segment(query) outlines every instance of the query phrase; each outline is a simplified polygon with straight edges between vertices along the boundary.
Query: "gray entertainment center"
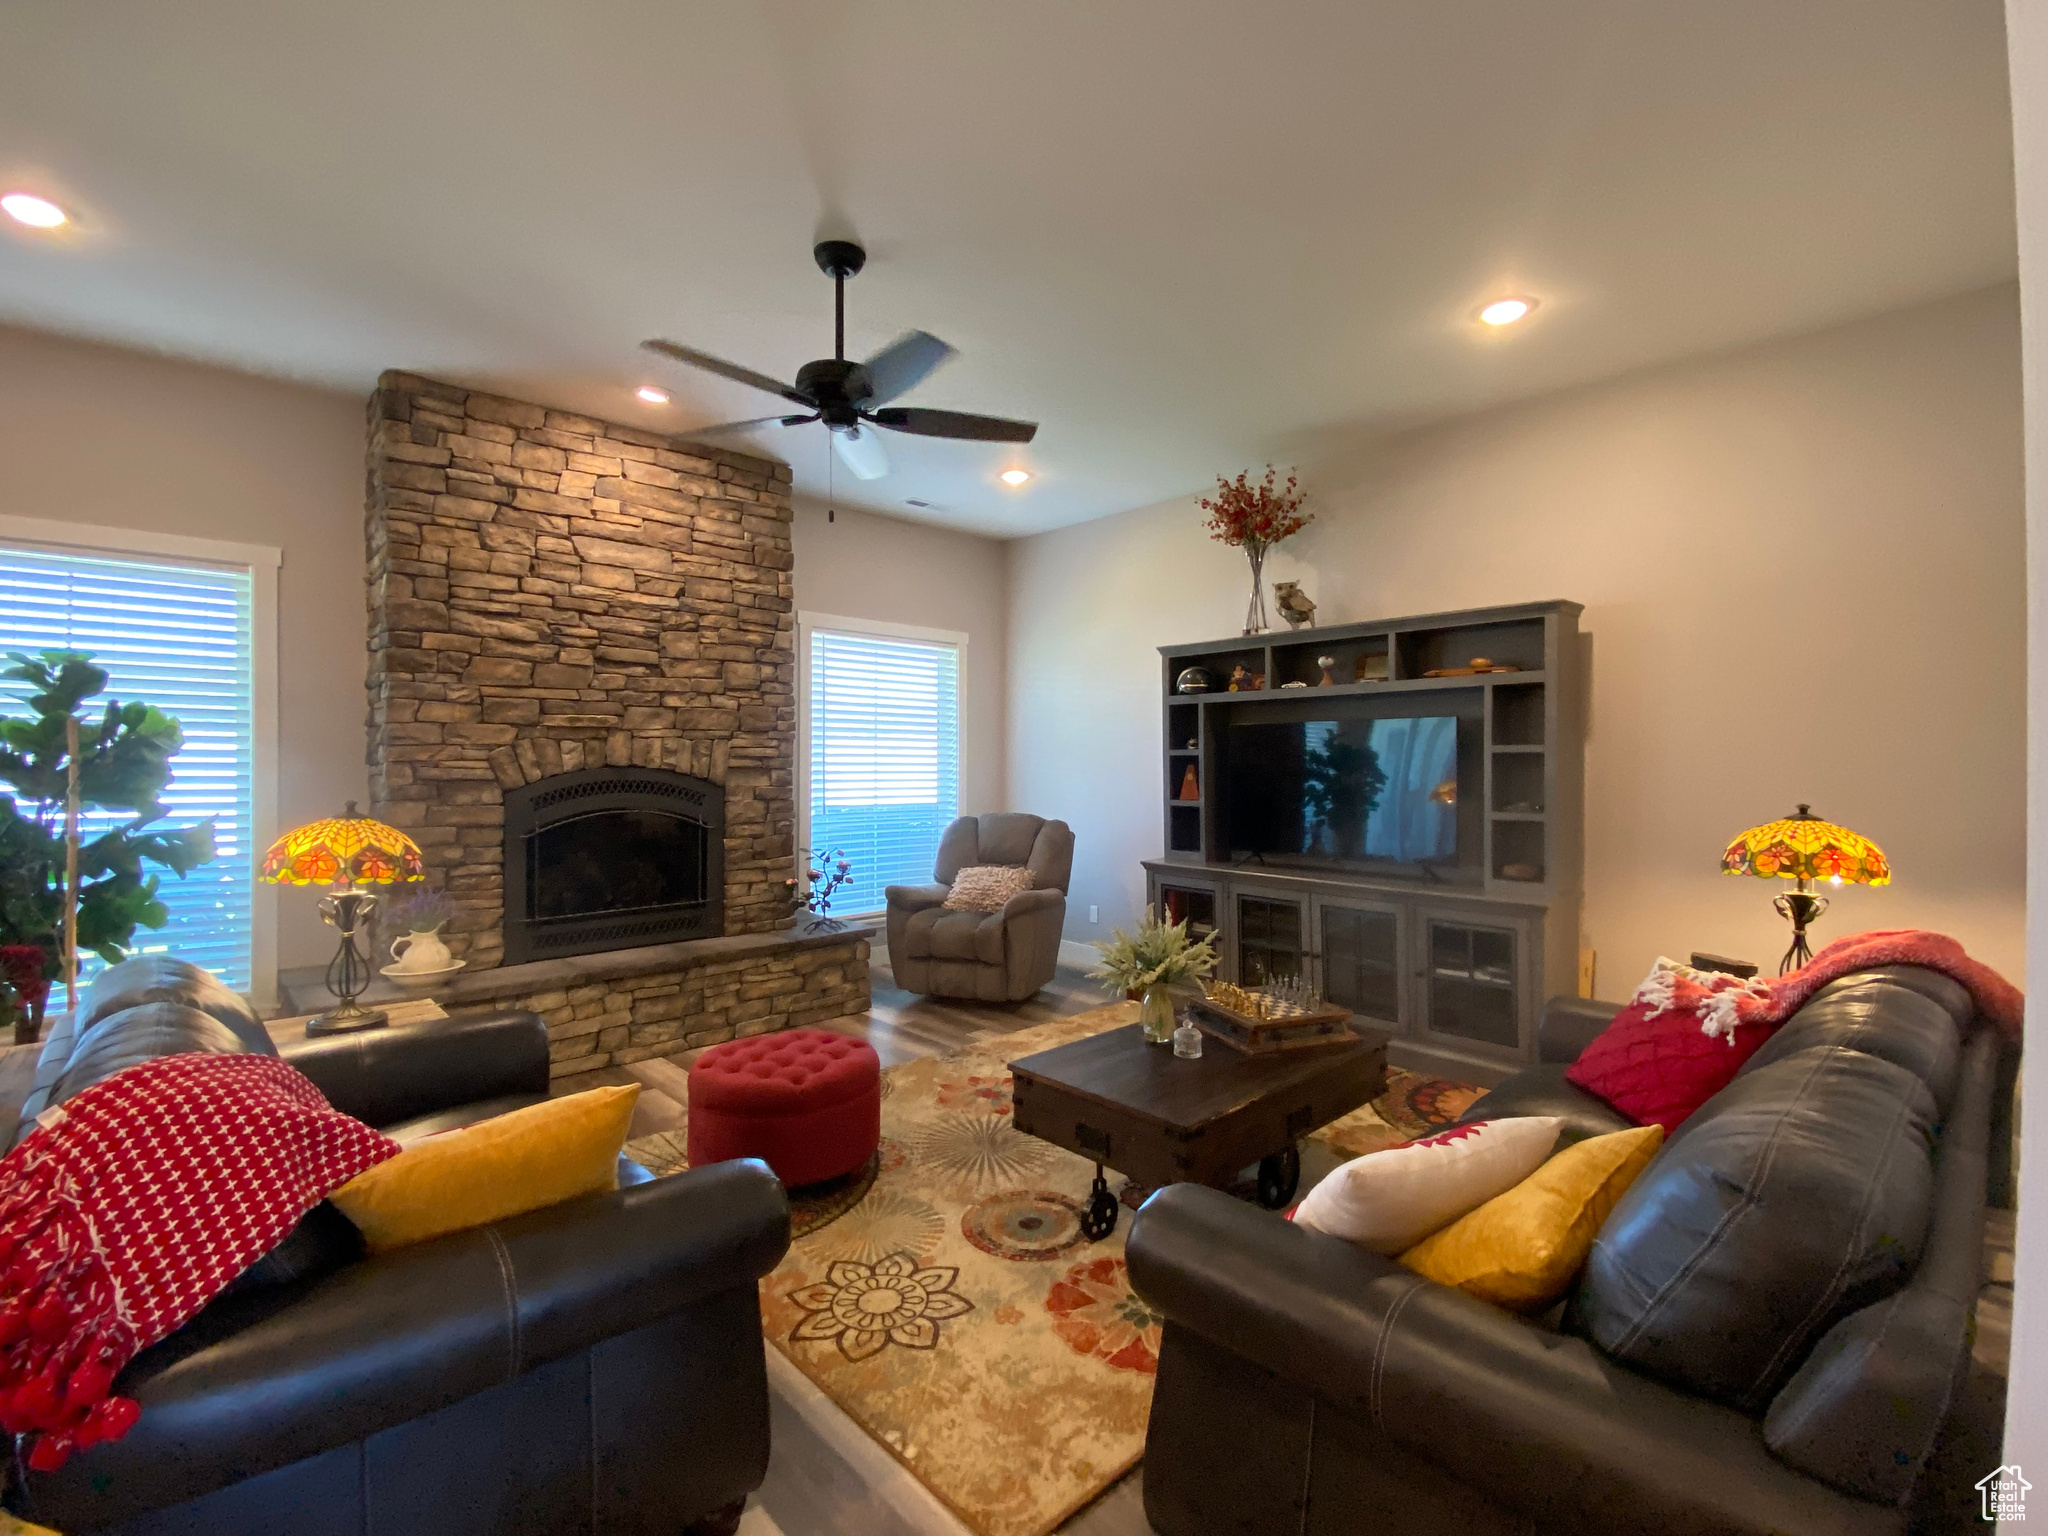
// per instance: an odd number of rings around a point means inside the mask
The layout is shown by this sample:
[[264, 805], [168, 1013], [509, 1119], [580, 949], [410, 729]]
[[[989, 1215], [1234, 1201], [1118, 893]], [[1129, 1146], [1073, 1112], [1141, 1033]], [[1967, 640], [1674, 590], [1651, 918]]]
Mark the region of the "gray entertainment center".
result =
[[[1489, 1083], [1533, 1060], [1536, 1015], [1545, 996], [1577, 991], [1583, 851], [1584, 664], [1575, 602], [1553, 601], [1321, 627], [1162, 648], [1166, 856], [1145, 862], [1153, 910], [1217, 935], [1224, 977], [1249, 985], [1285, 975], [1313, 978], [1326, 996], [1395, 1034], [1390, 1059], [1413, 1069]], [[1455, 756], [1456, 772], [1403, 808], [1395, 804], [1404, 786], [1359, 751], [1361, 743], [1399, 745], [1411, 777]], [[1361, 771], [1384, 781], [1377, 796], [1404, 825], [1384, 830], [1358, 813]], [[1368, 834], [1386, 849], [1402, 836], [1438, 837], [1433, 856], [1370, 857]], [[1175, 691], [1190, 667], [1207, 676], [1206, 691]], [[1318, 812], [1295, 808], [1305, 794]]]

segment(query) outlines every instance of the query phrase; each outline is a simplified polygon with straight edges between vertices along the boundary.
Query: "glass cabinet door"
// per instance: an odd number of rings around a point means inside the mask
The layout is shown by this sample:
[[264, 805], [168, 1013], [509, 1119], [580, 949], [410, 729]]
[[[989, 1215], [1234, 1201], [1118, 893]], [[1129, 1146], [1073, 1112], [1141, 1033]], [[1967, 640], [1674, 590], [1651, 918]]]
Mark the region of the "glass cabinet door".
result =
[[1216, 891], [1199, 887], [1174, 885], [1162, 882], [1158, 888], [1158, 906], [1161, 919], [1168, 924], [1186, 924], [1190, 942], [1201, 940], [1218, 932]]
[[1243, 894], [1236, 897], [1236, 942], [1238, 983], [1250, 987], [1302, 975], [1305, 947], [1304, 908], [1299, 901]]
[[1322, 993], [1329, 1001], [1348, 1008], [1358, 1017], [1397, 1027], [1400, 1020], [1400, 969], [1399, 923], [1395, 911], [1324, 903], [1318, 906], [1323, 967]]
[[1518, 1051], [1521, 1045], [1517, 943], [1518, 935], [1514, 929], [1467, 923], [1434, 916], [1426, 918], [1424, 982], [1427, 994], [1425, 1016], [1427, 1029], [1436, 1034]]

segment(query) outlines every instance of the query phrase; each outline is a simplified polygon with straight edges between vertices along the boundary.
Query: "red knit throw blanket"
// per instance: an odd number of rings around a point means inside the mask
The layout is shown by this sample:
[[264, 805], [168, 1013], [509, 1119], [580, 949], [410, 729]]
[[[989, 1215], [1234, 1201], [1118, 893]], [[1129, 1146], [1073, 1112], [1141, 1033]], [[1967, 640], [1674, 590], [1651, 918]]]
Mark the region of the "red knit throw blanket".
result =
[[[1886, 965], [1917, 965], [1945, 974], [1968, 990], [1981, 1017], [2018, 1038], [2024, 1014], [2024, 995], [1995, 971], [1967, 955], [1958, 940], [1925, 930], [1873, 930], [1834, 941], [1817, 953], [1807, 965], [1784, 977], [1747, 980], [1659, 967], [1637, 995], [1636, 1002], [1656, 1002], [1653, 1012], [1674, 1009], [1698, 1014], [1704, 1033], [1733, 1040], [1737, 1027], [1757, 1025], [1772, 1029], [1790, 1017], [1819, 989], [1845, 975]], [[1648, 995], [1670, 978], [1673, 994], [1667, 998]]]
[[125, 1434], [140, 1413], [135, 1401], [107, 1393], [134, 1354], [180, 1327], [334, 1189], [400, 1150], [397, 1143], [331, 1107], [310, 1081], [277, 1058], [250, 1054], [185, 1054], [145, 1061], [89, 1088], [39, 1118], [42, 1126], [0, 1161], [0, 1429], [28, 1436], [28, 1465], [53, 1472], [75, 1451]]

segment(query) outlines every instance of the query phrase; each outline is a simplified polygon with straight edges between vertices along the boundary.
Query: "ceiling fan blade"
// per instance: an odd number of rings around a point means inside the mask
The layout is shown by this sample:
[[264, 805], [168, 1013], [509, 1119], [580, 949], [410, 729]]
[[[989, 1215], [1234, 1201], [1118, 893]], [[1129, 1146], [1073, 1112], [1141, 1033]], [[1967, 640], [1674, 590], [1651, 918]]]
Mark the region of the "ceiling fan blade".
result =
[[872, 480], [886, 475], [889, 467], [887, 454], [877, 434], [864, 426], [844, 431], [834, 429], [831, 435], [833, 447], [846, 467], [858, 478]]
[[875, 354], [863, 364], [874, 388], [866, 404], [878, 405], [907, 393], [955, 354], [955, 349], [938, 338], [922, 331], [914, 330], [906, 333]]
[[817, 414], [801, 415], [771, 416], [704, 426], [687, 430], [676, 435], [683, 437], [707, 436], [770, 428], [790, 427], [819, 421]]
[[878, 425], [906, 433], [943, 438], [1030, 443], [1036, 435], [1037, 423], [936, 409], [889, 407], [867, 413]]
[[765, 375], [700, 351], [661, 339], [652, 339], [641, 343], [644, 349], [713, 373], [734, 381], [776, 394], [792, 402], [809, 407], [816, 404], [790, 386]]

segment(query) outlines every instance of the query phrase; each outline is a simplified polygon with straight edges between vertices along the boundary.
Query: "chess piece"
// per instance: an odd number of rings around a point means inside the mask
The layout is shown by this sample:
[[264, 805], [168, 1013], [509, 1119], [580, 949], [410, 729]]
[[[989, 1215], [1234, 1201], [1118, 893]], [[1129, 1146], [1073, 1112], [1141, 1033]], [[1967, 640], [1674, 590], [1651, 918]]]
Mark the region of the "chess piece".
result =
[[1316, 603], [1300, 590], [1298, 583], [1291, 581], [1274, 582], [1274, 594], [1277, 607], [1292, 628], [1298, 629], [1313, 623], [1317, 607]]
[[1335, 686], [1334, 668], [1337, 664], [1337, 658], [1330, 655], [1317, 656], [1316, 661], [1321, 673], [1317, 686]]

